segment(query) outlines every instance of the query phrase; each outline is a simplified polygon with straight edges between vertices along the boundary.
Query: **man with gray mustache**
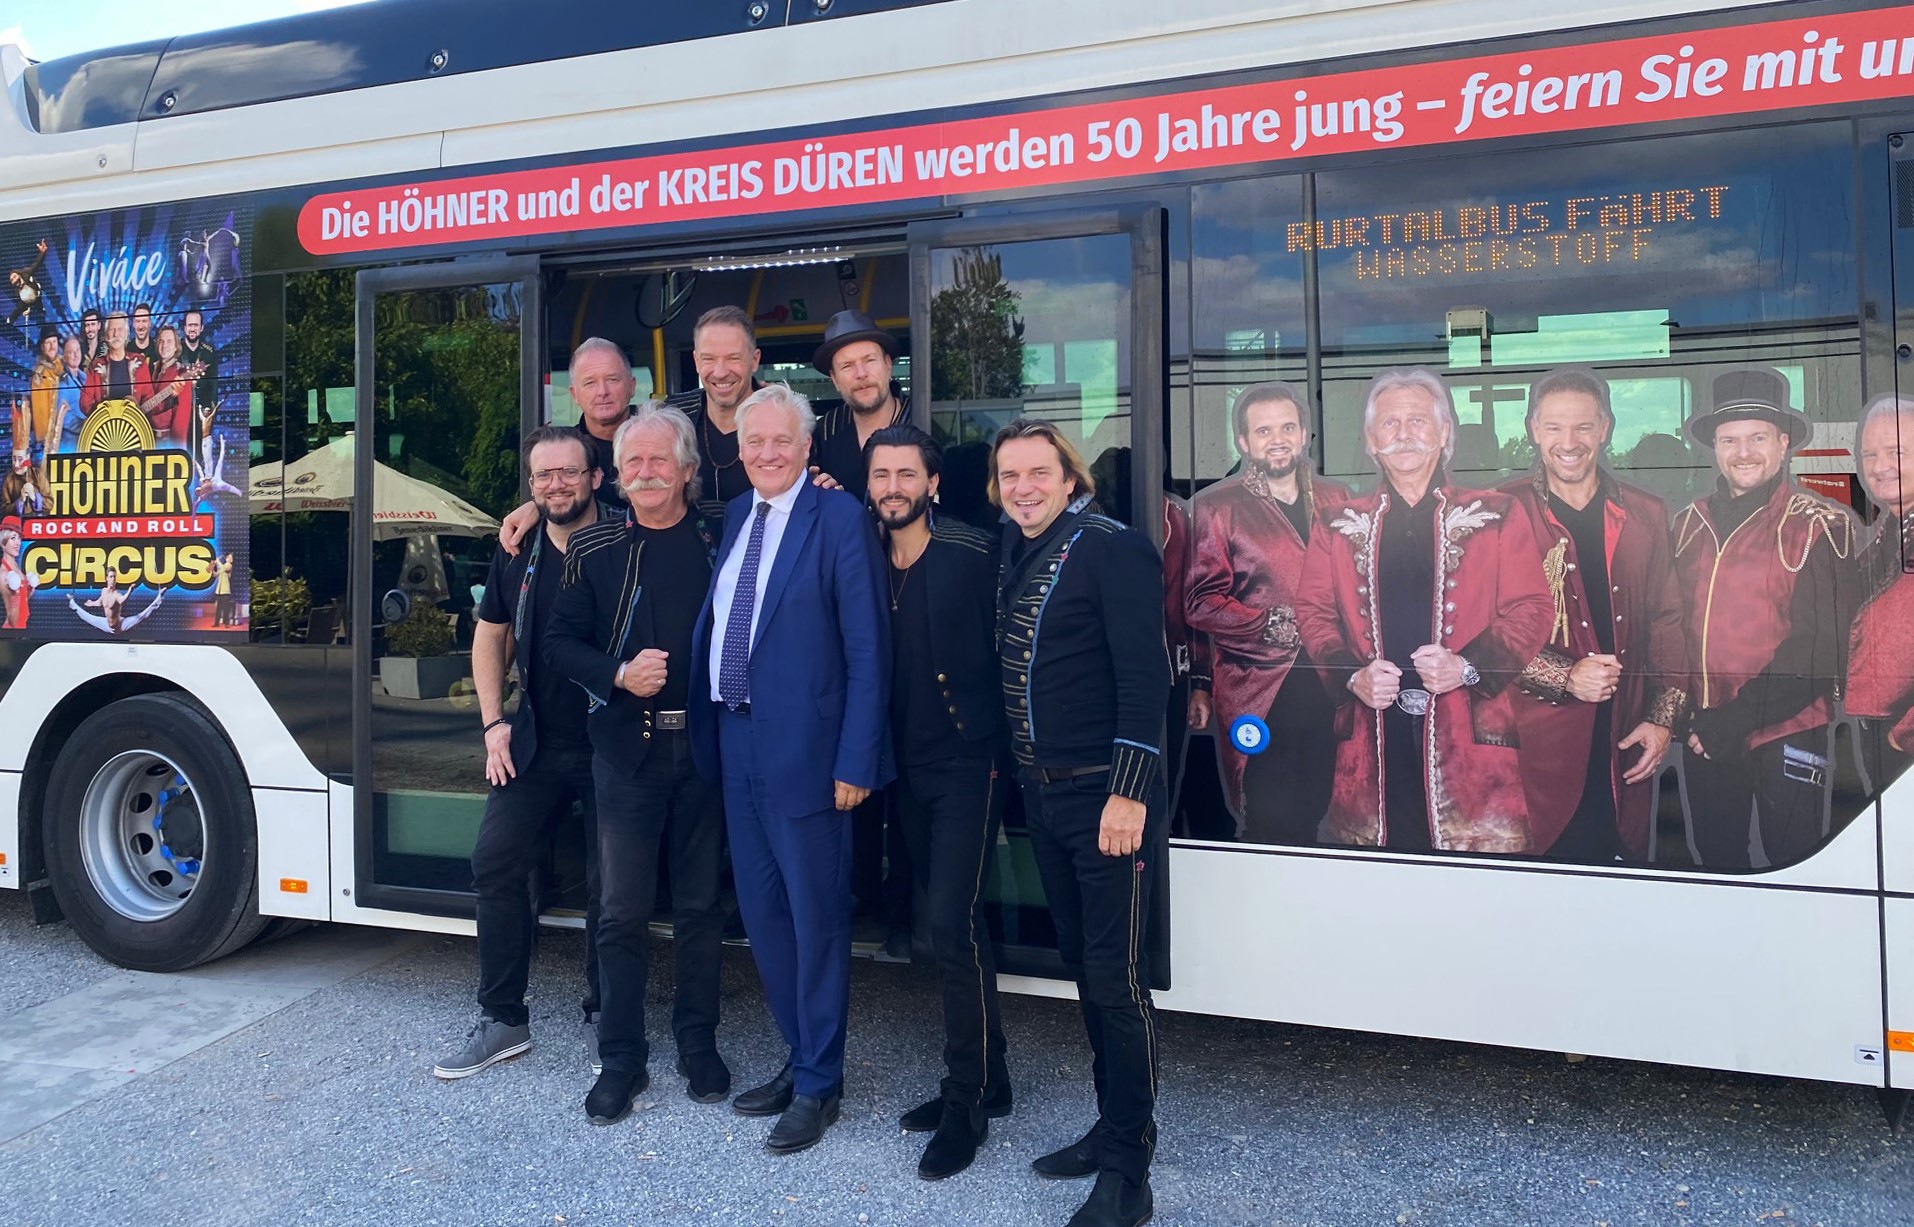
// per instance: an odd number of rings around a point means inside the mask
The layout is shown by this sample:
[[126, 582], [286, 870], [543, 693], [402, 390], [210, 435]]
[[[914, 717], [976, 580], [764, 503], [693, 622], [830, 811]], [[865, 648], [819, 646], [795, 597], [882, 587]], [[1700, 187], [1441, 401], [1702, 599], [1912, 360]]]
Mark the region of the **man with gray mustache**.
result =
[[635, 408], [612, 438], [619, 484], [632, 512], [626, 519], [606, 519], [575, 536], [565, 558], [564, 580], [543, 647], [548, 664], [577, 683], [587, 706], [599, 843], [600, 909], [596, 940], [601, 998], [597, 1036], [602, 1070], [583, 1107], [593, 1124], [616, 1123], [649, 1084], [645, 1007], [652, 912], [661, 857], [669, 857], [677, 983], [672, 1022], [678, 1069], [694, 1102], [715, 1103], [730, 1090], [730, 1071], [716, 1049], [723, 915], [719, 902], [721, 798], [694, 767], [687, 717], [694, 628], [712, 569], [718, 533], [698, 509], [699, 457], [693, 425], [683, 412], [653, 401]]
[[1533, 852], [1510, 688], [1546, 641], [1553, 611], [1531, 522], [1507, 494], [1457, 488], [1445, 473], [1458, 423], [1449, 391], [1433, 369], [1384, 370], [1370, 384], [1364, 410], [1365, 445], [1381, 474], [1370, 493], [1320, 509], [1294, 602], [1298, 632], [1336, 704], [1336, 775], [1322, 841], [1414, 851]]

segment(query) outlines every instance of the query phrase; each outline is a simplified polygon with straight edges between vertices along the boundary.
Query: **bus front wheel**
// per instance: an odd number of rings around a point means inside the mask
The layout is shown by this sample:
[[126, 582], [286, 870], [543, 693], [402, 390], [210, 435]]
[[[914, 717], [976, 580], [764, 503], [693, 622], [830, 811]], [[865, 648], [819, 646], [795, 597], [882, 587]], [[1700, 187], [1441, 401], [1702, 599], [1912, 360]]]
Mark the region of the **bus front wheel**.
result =
[[125, 968], [158, 972], [183, 970], [232, 952], [258, 936], [268, 921], [258, 913], [256, 817], [245, 775], [217, 725], [198, 706], [176, 695], [148, 694], [116, 701], [84, 720], [62, 746], [53, 764], [42, 820], [49, 881], [67, 920], [94, 951]]

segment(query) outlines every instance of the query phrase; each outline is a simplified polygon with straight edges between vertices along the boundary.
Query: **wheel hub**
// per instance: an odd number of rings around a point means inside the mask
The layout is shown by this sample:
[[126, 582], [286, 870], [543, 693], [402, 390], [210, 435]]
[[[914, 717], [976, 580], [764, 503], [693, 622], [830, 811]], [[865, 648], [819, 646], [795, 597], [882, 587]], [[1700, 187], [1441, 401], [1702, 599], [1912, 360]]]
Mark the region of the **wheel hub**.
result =
[[150, 750], [130, 750], [115, 756], [99, 768], [85, 793], [80, 814], [80, 848], [85, 869], [100, 898], [118, 914], [142, 923], [162, 920], [180, 910], [199, 881], [205, 854], [204, 822], [192, 782], [168, 757]]

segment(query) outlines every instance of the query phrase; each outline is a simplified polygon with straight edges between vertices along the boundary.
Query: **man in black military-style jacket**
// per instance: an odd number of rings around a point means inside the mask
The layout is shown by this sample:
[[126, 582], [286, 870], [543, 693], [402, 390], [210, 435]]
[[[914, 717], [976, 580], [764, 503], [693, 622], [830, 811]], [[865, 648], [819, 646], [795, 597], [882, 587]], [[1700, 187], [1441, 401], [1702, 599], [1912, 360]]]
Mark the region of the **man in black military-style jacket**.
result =
[[1167, 792], [1160, 765], [1165, 710], [1171, 687], [1164, 635], [1162, 563], [1150, 541], [1114, 520], [1086, 510], [1095, 485], [1075, 446], [1050, 422], [1021, 418], [999, 430], [993, 445], [989, 496], [1007, 515], [1001, 562], [998, 615], [1001, 683], [1032, 843], [1066, 967], [1074, 976], [1091, 1046], [1100, 1117], [1085, 1137], [1032, 1163], [1040, 1175], [1063, 1178], [1097, 1174], [1097, 1184], [1070, 1227], [1136, 1226], [1149, 1218], [1153, 1202], [1147, 1174], [1154, 1149], [1157, 1052], [1152, 970], [1145, 920], [1165, 899]]
[[677, 977], [673, 1030], [688, 1094], [697, 1102], [716, 1102], [729, 1093], [730, 1071], [716, 1050], [723, 915], [719, 901], [721, 799], [695, 768], [686, 718], [694, 626], [709, 582], [718, 536], [696, 509], [698, 458], [692, 424], [683, 412], [651, 401], [620, 425], [612, 443], [620, 482], [633, 514], [577, 534], [567, 554], [564, 581], [542, 650], [551, 668], [574, 680], [589, 696], [588, 730], [598, 817], [600, 888], [597, 946], [602, 1003], [597, 1029], [602, 1072], [584, 1104], [593, 1124], [615, 1123], [649, 1083], [644, 1010], [652, 914], [661, 847], [669, 854]]
[[985, 533], [954, 519], [935, 516], [931, 505], [940, 481], [941, 448], [928, 434], [911, 425], [890, 425], [873, 432], [864, 448], [869, 499], [885, 531], [893, 649], [891, 721], [898, 776], [890, 792], [894, 818], [908, 840], [911, 871], [928, 904], [928, 928], [942, 983], [946, 1072], [938, 1097], [905, 1114], [900, 1123], [907, 1132], [935, 1132], [919, 1164], [919, 1176], [935, 1181], [970, 1165], [986, 1135], [987, 1118], [1008, 1115], [1011, 1099], [990, 940], [981, 915], [982, 896], [1003, 814], [1007, 769], [1004, 710], [995, 668], [996, 543]]

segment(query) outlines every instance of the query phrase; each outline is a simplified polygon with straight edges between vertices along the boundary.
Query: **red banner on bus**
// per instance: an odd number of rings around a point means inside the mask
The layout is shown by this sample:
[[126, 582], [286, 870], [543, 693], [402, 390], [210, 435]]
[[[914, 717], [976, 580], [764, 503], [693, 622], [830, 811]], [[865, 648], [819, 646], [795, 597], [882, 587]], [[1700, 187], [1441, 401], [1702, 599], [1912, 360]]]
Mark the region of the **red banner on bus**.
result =
[[1914, 8], [1905, 6], [1155, 96], [931, 124], [522, 171], [506, 171], [314, 196], [302, 208], [297, 229], [311, 254], [336, 254], [1044, 187], [1359, 151], [1576, 131], [1894, 98], [1914, 93]]

